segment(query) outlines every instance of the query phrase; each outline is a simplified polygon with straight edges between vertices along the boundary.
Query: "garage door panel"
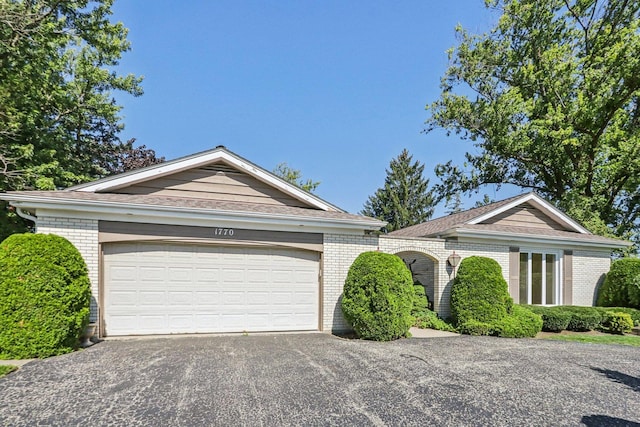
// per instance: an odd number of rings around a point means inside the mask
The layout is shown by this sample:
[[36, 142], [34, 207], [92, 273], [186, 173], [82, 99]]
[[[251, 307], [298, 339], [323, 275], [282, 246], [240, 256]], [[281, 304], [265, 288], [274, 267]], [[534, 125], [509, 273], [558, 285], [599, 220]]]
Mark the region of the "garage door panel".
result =
[[319, 292], [318, 277], [318, 253], [293, 249], [253, 248], [147, 243], [122, 243], [104, 245], [105, 290], [104, 315], [106, 334], [111, 335], [262, 331], [316, 330], [318, 326]]
[[166, 305], [166, 297], [165, 292], [161, 291], [140, 290], [136, 294], [136, 302], [139, 306], [144, 307], [162, 307]]
[[137, 272], [129, 277], [131, 278], [136, 277], [136, 273], [138, 276], [138, 280], [144, 282], [155, 282], [164, 280], [166, 273], [166, 267], [151, 267], [143, 266], [137, 267], [133, 265], [128, 267], [129, 270], [132, 269]]
[[110, 298], [113, 304], [119, 307], [125, 307], [127, 306], [132, 307], [136, 307], [138, 303], [137, 298], [137, 291], [112, 291], [110, 294]]

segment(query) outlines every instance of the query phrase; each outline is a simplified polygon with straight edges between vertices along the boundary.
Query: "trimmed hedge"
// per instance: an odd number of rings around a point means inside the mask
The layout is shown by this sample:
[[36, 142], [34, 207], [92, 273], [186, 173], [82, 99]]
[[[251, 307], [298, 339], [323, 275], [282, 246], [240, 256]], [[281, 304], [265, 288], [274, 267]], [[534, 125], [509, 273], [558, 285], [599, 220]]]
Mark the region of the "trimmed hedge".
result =
[[615, 306], [636, 308], [640, 310], [640, 258], [623, 258], [613, 262], [602, 286], [599, 290], [597, 304], [599, 306], [611, 307]]
[[360, 338], [379, 341], [388, 341], [408, 336], [409, 328], [413, 325], [414, 319], [411, 314], [415, 296], [411, 274], [402, 260], [394, 255], [378, 252], [366, 252], [359, 255], [351, 266], [345, 282], [341, 305], [345, 318], [349, 321]]
[[457, 326], [460, 333], [475, 335], [494, 335], [504, 337], [533, 337], [541, 330], [543, 322], [540, 316], [523, 307], [514, 306], [513, 301], [508, 292], [508, 286], [503, 276], [501, 267], [494, 259], [484, 257], [473, 256], [464, 259], [460, 264], [457, 276], [454, 280], [451, 291], [451, 309], [454, 322]]
[[[565, 306], [523, 306], [542, 316], [543, 322], [543, 330], [551, 332], [559, 332], [563, 330], [584, 331], [597, 329], [613, 333], [620, 333], [616, 326], [612, 326], [610, 321], [611, 313], [618, 313], [616, 319], [622, 318], [627, 319], [631, 322], [631, 326], [640, 324], [640, 310], [630, 308], [618, 307], [613, 307], [609, 308], [599, 307]], [[616, 322], [627, 322], [620, 320], [616, 320]]]
[[569, 323], [572, 318], [572, 313], [564, 310], [560, 307], [526, 306], [533, 312], [541, 316], [543, 323], [542, 330], [548, 332], [559, 332], [563, 330], [566, 330]]
[[14, 234], [3, 241], [0, 245], [0, 359], [45, 357], [67, 353], [77, 348], [79, 338], [88, 322], [89, 315], [90, 285], [86, 265], [77, 249], [67, 240], [59, 236], [38, 234]]

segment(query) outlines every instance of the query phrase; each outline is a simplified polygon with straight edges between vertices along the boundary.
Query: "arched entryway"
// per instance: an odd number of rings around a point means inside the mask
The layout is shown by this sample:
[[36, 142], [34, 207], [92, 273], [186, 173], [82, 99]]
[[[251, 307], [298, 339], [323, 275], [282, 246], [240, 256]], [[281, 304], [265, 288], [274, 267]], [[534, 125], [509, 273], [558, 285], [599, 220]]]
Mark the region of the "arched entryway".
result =
[[411, 250], [404, 251], [398, 252], [395, 254], [402, 259], [412, 273], [413, 279], [424, 286], [426, 295], [428, 296], [430, 308], [432, 310], [435, 297], [435, 285], [437, 282], [437, 277], [438, 267], [437, 260], [422, 252]]

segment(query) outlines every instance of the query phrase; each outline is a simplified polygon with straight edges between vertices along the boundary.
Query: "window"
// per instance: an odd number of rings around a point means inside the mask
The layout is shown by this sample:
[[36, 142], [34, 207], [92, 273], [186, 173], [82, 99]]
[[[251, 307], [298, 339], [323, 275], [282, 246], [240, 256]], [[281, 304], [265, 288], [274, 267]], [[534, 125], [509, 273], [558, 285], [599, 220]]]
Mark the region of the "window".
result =
[[519, 304], [554, 305], [561, 304], [560, 261], [559, 253], [551, 251], [520, 251], [519, 282]]

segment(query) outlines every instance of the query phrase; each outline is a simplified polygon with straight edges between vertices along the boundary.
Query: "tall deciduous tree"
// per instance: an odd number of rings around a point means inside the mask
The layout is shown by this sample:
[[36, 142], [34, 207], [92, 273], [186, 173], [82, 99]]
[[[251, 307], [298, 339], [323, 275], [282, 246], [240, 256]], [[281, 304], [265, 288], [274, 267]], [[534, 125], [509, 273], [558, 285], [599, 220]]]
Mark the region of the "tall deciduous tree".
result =
[[130, 49], [126, 29], [122, 23], [111, 23], [110, 18], [113, 0], [0, 0], [0, 141], [4, 157], [14, 159], [10, 171], [22, 171], [14, 180], [6, 174], [2, 176], [1, 189], [37, 188], [48, 189], [64, 187], [105, 175], [104, 160], [115, 152], [128, 149], [118, 138], [123, 126], [119, 115], [121, 108], [113, 98], [113, 92], [120, 91], [137, 96], [142, 94], [141, 78], [133, 75], [119, 75], [114, 69], [124, 52]]
[[[124, 24], [110, 22], [112, 0], [0, 0], [0, 191], [28, 189], [55, 189], [91, 180], [114, 172], [105, 166], [113, 164], [113, 158], [127, 158], [133, 148], [120, 140], [119, 135], [123, 127], [119, 113], [121, 108], [113, 98], [113, 92], [118, 91], [137, 96], [142, 94], [141, 78], [133, 75], [121, 75], [114, 71], [123, 53], [130, 49]], [[0, 229], [16, 223], [15, 219], [8, 218], [5, 208], [0, 213]]]
[[405, 148], [399, 156], [391, 161], [389, 167], [386, 171], [386, 175], [384, 186], [380, 188], [367, 199], [361, 214], [389, 222], [384, 231], [389, 232], [420, 223], [430, 219], [433, 214], [435, 204], [432, 192], [429, 188], [429, 180], [423, 177], [424, 165], [418, 161], [412, 162], [413, 158]]
[[486, 3], [502, 13], [496, 26], [487, 34], [473, 35], [458, 27], [460, 44], [450, 51], [451, 64], [442, 81], [441, 97], [426, 108], [431, 111], [426, 130], [441, 127], [473, 142], [478, 149], [466, 154], [468, 169], [449, 163], [436, 167], [436, 173], [444, 180], [438, 186], [439, 196], [445, 196], [460, 191], [476, 191], [485, 184], [511, 184], [535, 190], [555, 203], [594, 231], [605, 234], [609, 230], [619, 236], [638, 235], [640, 211], [640, 0], [491, 0]]
[[314, 181], [311, 179], [302, 180], [302, 174], [300, 170], [294, 169], [288, 166], [286, 162], [282, 162], [277, 165], [273, 172], [276, 175], [288, 182], [295, 185], [308, 192], [312, 192], [320, 185], [320, 181]]

